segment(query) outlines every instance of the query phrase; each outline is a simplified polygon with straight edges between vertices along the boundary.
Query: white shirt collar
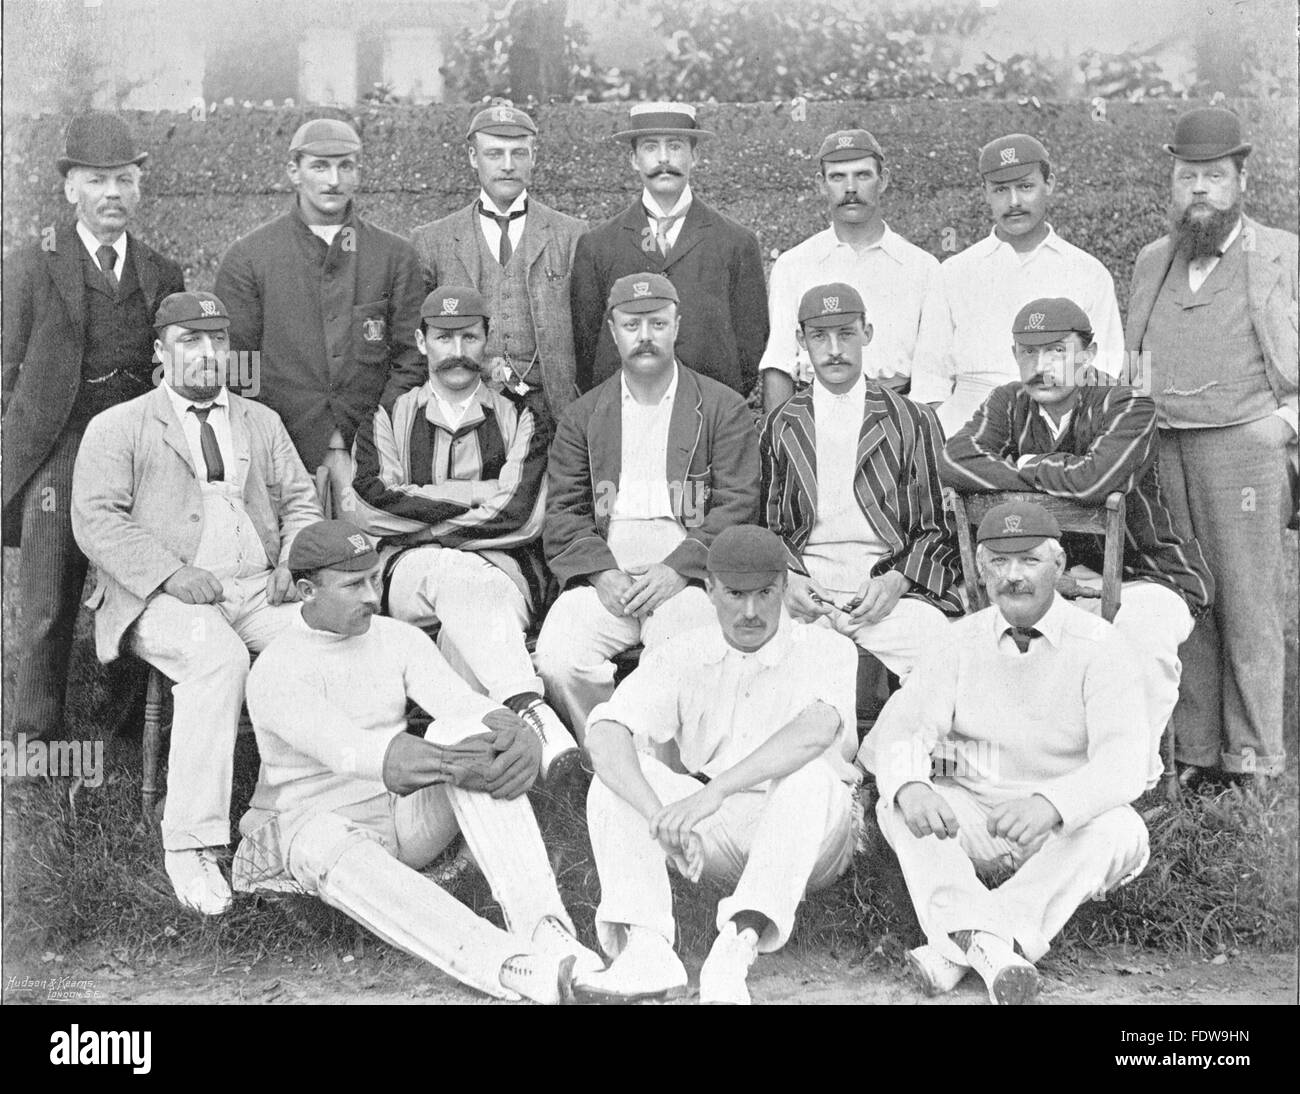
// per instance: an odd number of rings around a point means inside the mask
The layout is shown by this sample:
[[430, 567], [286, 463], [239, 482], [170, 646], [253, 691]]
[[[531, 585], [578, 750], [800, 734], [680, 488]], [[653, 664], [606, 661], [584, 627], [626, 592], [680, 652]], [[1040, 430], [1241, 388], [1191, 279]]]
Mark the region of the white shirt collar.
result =
[[[76, 222], [77, 232], [87, 251], [98, 265], [97, 250], [102, 244], [79, 218]], [[127, 248], [127, 234], [124, 230], [112, 245], [117, 256], [115, 268], [119, 277], [124, 268], [123, 264]]]
[[850, 406], [858, 408], [860, 413], [864, 412], [865, 386], [865, 375], [860, 373], [852, 386], [845, 393], [832, 393], [814, 376], [813, 385], [814, 415], [819, 407], [841, 409]]
[[688, 210], [693, 197], [690, 185], [687, 183], [674, 207], [666, 213], [660, 213], [658, 203], [647, 188], [643, 188], [642, 201], [643, 206], [656, 220], [666, 217], [683, 216]]
[[[1051, 224], [1047, 223], [1047, 233], [1043, 240], [1030, 251], [1020, 256], [1022, 259], [1034, 254], [1044, 247], [1056, 251], [1062, 250], [1064, 241], [1055, 233]], [[1013, 251], [1012, 243], [997, 237], [996, 228], [992, 228], [983, 242], [984, 254], [989, 255], [993, 253], [1000, 247], [1004, 246]]]
[[527, 202], [527, 190], [522, 191], [506, 210], [501, 213], [497, 213], [497, 207], [485, 190], [481, 188], [479, 198], [482, 208], [498, 215], [507, 215], [524, 210]]
[[[1066, 604], [1059, 594], [1054, 593], [1047, 612], [1032, 626], [1056, 648], [1060, 648], [1065, 621]], [[996, 645], [1008, 628], [1012, 626], [1005, 618], [998, 607], [994, 605], [992, 614], [993, 620], [993, 638]]]
[[[449, 427], [454, 431], [464, 424], [470, 412], [483, 402], [486, 390], [481, 380], [463, 399], [454, 401], [448, 399], [427, 380], [425, 387], [429, 397], [426, 406], [426, 418], [436, 424], [442, 424]], [[435, 408], [442, 421], [435, 418]]]
[[1039, 413], [1052, 435], [1054, 440], [1059, 440], [1069, 425], [1074, 411], [1073, 407], [1065, 412], [1058, 423], [1046, 408], [1040, 404], [1036, 404]]
[[720, 627], [709, 628], [705, 635], [700, 652], [702, 662], [706, 664], [719, 664], [730, 655], [738, 660], [753, 657], [765, 668], [777, 667], [787, 656], [795, 635], [793, 623], [783, 609], [777, 630], [771, 639], [756, 651], [748, 653], [738, 650], [727, 642]]
[[[678, 384], [679, 372], [676, 361], [674, 359], [672, 378], [663, 396], [655, 406], [661, 407], [667, 404], [671, 404], [674, 399]], [[627, 383], [625, 374], [620, 369], [620, 379], [622, 395], [622, 403], [625, 405], [630, 402], [639, 406], [643, 406], [630, 391]]]
[[858, 247], [846, 241], [841, 240], [836, 233], [833, 225], [826, 229], [827, 243], [825, 254], [829, 255], [836, 249], [842, 247], [851, 249], [857, 252], [865, 252], [879, 249], [895, 261], [903, 262], [903, 255], [900, 245], [901, 237], [891, 229], [886, 222], [881, 236], [875, 241], [863, 247]]
[[163, 379], [161, 383], [178, 415], [183, 422], [191, 406], [195, 407], [201, 410], [216, 406], [221, 407], [228, 412], [229, 402], [228, 390], [223, 386], [212, 400], [204, 401], [196, 401], [183, 396], [174, 389], [167, 380]]

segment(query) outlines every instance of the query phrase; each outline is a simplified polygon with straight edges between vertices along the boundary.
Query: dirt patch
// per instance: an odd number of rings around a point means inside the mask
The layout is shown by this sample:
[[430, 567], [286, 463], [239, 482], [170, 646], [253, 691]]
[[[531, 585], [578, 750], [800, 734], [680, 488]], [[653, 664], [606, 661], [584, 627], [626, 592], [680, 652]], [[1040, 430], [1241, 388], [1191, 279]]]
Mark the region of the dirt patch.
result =
[[[335, 953], [324, 959], [268, 958], [251, 965], [205, 966], [163, 959], [130, 966], [109, 953], [88, 951], [13, 963], [5, 970], [4, 1004], [99, 1003], [113, 1005], [148, 1004], [484, 1004], [492, 1001], [414, 959], [368, 945], [360, 956]], [[1214, 959], [1161, 956], [1117, 948], [1065, 959], [1050, 956], [1039, 965], [1044, 976], [1041, 1004], [1150, 1005], [1284, 1005], [1297, 1003], [1296, 956], [1246, 953]], [[825, 953], [784, 953], [760, 958], [749, 978], [754, 1001], [759, 1004], [986, 1005], [988, 1000], [979, 979], [971, 976], [949, 995], [929, 1000], [916, 989], [896, 961], [881, 954], [847, 957]], [[687, 964], [697, 974], [699, 959]]]

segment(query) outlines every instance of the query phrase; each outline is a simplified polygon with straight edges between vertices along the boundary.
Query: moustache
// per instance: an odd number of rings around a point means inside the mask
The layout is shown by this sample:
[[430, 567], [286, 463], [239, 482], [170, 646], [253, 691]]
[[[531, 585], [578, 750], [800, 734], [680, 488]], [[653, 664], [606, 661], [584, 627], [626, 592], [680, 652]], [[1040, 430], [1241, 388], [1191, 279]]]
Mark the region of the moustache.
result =
[[854, 196], [850, 196], [845, 198], [839, 202], [839, 206], [858, 205], [866, 204], [866, 203]]
[[662, 166], [650, 171], [650, 177], [653, 178], [663, 175], [670, 175], [678, 177], [682, 177], [682, 172], [674, 168], [666, 166]]
[[440, 374], [458, 369], [467, 369], [473, 371], [479, 371], [479, 364], [473, 360], [463, 355], [445, 358], [436, 365], [435, 372]]
[[850, 363], [846, 357], [840, 355], [836, 355], [826, 359], [824, 366], [848, 366]]
[[997, 589], [998, 594], [1013, 595], [1026, 595], [1032, 592], [1031, 588], [1027, 583], [1020, 581], [1010, 581], [1001, 583]]
[[639, 355], [647, 355], [660, 356], [660, 349], [652, 342], [640, 342], [634, 348], [632, 352], [634, 356]]

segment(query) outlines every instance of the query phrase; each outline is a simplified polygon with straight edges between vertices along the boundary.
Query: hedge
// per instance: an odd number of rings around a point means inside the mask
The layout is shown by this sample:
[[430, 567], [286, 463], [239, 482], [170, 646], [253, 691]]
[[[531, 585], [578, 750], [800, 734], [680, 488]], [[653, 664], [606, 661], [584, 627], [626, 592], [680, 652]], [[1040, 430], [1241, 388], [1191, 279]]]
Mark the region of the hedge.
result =
[[[976, 173], [976, 151], [983, 142], [1010, 131], [1028, 131], [1040, 137], [1053, 155], [1058, 179], [1051, 220], [1063, 236], [1096, 255], [1114, 274], [1122, 308], [1126, 302], [1131, 265], [1140, 247], [1163, 232], [1168, 198], [1169, 161], [1160, 146], [1170, 139], [1175, 118], [1195, 102], [1108, 103], [1106, 117], [1096, 121], [1087, 103], [915, 102], [725, 104], [701, 107], [700, 119], [717, 137], [704, 143], [695, 185], [702, 198], [757, 231], [768, 259], [826, 225], [814, 185], [816, 148], [827, 131], [859, 125], [871, 129], [884, 147], [893, 178], [885, 210], [890, 226], [940, 258], [988, 233], [989, 224]], [[211, 288], [221, 254], [233, 239], [287, 207], [290, 193], [284, 171], [289, 137], [305, 117], [338, 111], [230, 107], [198, 122], [183, 114], [128, 114], [139, 143], [147, 151], [144, 198], [136, 226], [144, 238], [182, 263], [190, 287]], [[364, 140], [362, 214], [400, 234], [467, 204], [478, 190], [463, 149], [471, 106], [420, 107], [375, 105], [352, 113]], [[626, 121], [626, 106], [565, 104], [541, 108], [537, 115], [542, 141], [533, 189], [538, 198], [564, 211], [600, 220], [630, 203], [639, 187], [625, 154], [607, 138]], [[10, 119], [4, 129], [5, 185], [3, 240], [6, 252], [68, 215], [54, 161], [61, 151], [64, 116]], [[1288, 101], [1234, 102], [1254, 143], [1246, 209], [1264, 223], [1295, 229], [1297, 218], [1296, 103]]]

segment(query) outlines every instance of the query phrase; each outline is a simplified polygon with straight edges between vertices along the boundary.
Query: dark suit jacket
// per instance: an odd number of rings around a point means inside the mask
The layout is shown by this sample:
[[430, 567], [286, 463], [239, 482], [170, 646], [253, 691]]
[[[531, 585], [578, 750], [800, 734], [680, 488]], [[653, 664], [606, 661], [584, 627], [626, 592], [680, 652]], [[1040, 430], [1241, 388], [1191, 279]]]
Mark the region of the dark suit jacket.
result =
[[620, 370], [620, 359], [604, 318], [609, 288], [621, 276], [649, 271], [666, 275], [680, 294], [681, 326], [675, 349], [678, 360], [701, 374], [714, 378], [746, 397], [753, 390], [770, 328], [760, 246], [754, 233], [694, 198], [687, 212], [676, 243], [665, 258], [654, 246], [643, 247], [649, 223], [640, 198], [626, 211], [598, 226], [579, 240], [570, 284], [578, 389], [586, 392]]
[[[18, 545], [21, 528], [21, 496], [28, 481], [45, 460], [68, 421], [80, 386], [85, 330], [85, 288], [82, 261], [83, 246], [73, 221], [58, 226], [53, 234], [22, 249], [4, 262], [3, 313], [3, 483], [5, 545]], [[181, 268], [128, 233], [128, 248], [151, 319], [163, 297], [185, 289]], [[149, 383], [154, 362], [141, 361], [140, 378]]]
[[[690, 580], [704, 581], [707, 550], [718, 533], [728, 526], [757, 521], [759, 490], [758, 440], [749, 406], [737, 395], [717, 382], [679, 365], [678, 387], [671, 414], [667, 451], [666, 478], [676, 517], [688, 530], [687, 538], [662, 561]], [[595, 573], [619, 566], [605, 542], [620, 480], [622, 445], [622, 400], [620, 372], [575, 402], [561, 419], [549, 453], [547, 510], [543, 536], [546, 558], [562, 589]]]
[[[859, 435], [854, 493], [861, 510], [890, 550], [870, 571], [873, 577], [895, 569], [915, 583], [906, 595], [924, 599], [949, 614], [961, 614], [961, 603], [955, 588], [960, 566], [954, 518], [943, 506], [937, 466], [943, 439], [933, 410], [872, 382], [865, 385], [863, 423]], [[807, 574], [801, 555], [815, 523], [818, 493], [813, 388], [802, 390], [772, 411], [764, 422], [761, 447], [766, 525], [785, 541], [791, 570]]]
[[[587, 229], [587, 222], [553, 210], [530, 196], [521, 249], [543, 390], [555, 420], [579, 394], [575, 385], [575, 358], [569, 294], [570, 273], [578, 239]], [[424, 271], [426, 291], [447, 285], [483, 286], [480, 270], [479, 216], [474, 203], [444, 218], [416, 228], [411, 238]]]
[[358, 217], [354, 207], [328, 250], [305, 224], [295, 203], [288, 212], [232, 243], [218, 270], [215, 291], [229, 310], [231, 349], [260, 353], [259, 390], [243, 393], [267, 404], [279, 414], [309, 472], [322, 462], [332, 431], [338, 429], [349, 448], [360, 422], [380, 404], [425, 381], [426, 364], [415, 343], [424, 291], [419, 262], [409, 242]]

